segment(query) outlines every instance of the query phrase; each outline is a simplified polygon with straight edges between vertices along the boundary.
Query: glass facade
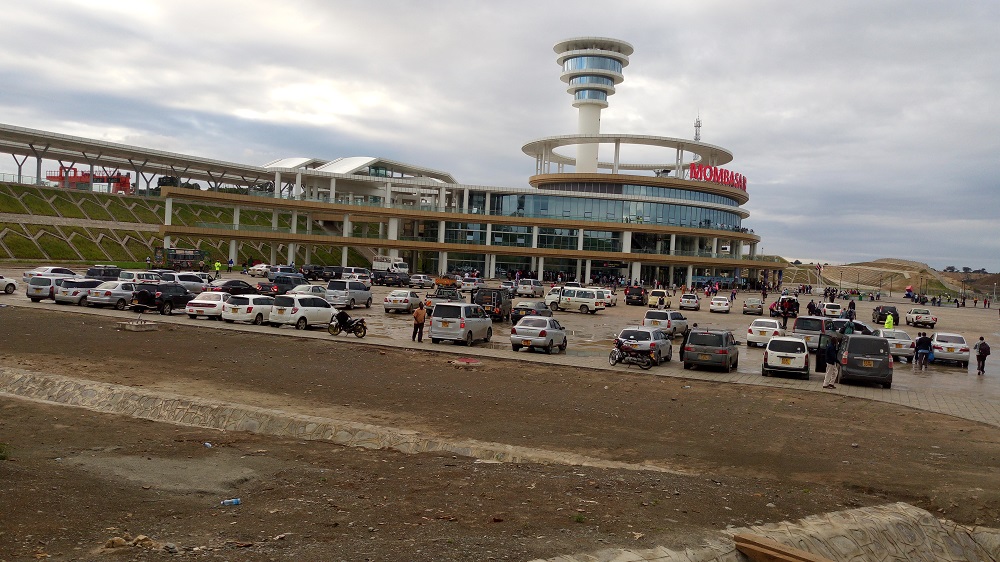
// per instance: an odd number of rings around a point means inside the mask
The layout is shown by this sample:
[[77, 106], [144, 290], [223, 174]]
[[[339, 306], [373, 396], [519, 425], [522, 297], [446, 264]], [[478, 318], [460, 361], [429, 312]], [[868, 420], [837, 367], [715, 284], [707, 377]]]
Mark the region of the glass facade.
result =
[[607, 93], [603, 91], [593, 90], [581, 90], [574, 93], [574, 99], [579, 100], [594, 100], [607, 101]]
[[584, 56], [566, 59], [563, 64], [563, 68], [564, 72], [571, 72], [591, 69], [595, 69], [611, 71], [620, 74], [622, 73], [622, 63], [617, 60], [605, 57], [589, 56]]
[[532, 247], [532, 231], [531, 227], [525, 226], [503, 225], [493, 225], [491, 231], [491, 245], [513, 247]]
[[648, 197], [658, 197], [719, 204], [736, 207], [740, 206], [739, 202], [734, 199], [725, 196], [685, 189], [638, 185], [601, 183], [595, 182], [569, 182], [548, 184], [543, 187], [548, 190], [614, 194]]
[[538, 245], [539, 248], [549, 248], [573, 250], [577, 250], [578, 246], [578, 229], [549, 228], [539, 228]]
[[612, 79], [602, 76], [586, 75], [588, 76], [580, 76], [571, 78], [569, 84], [578, 86], [583, 85], [595, 84], [607, 86], [613, 86], [614, 84]]

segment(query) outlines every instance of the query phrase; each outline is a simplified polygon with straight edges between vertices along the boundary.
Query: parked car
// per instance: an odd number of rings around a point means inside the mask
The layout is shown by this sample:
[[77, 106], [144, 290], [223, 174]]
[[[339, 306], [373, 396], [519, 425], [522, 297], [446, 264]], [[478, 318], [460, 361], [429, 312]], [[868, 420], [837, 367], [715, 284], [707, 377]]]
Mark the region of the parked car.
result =
[[269, 321], [271, 309], [274, 301], [274, 297], [264, 295], [249, 294], [231, 296], [222, 306], [222, 317], [225, 322], [230, 323], [238, 321], [261, 325]]
[[422, 274], [417, 274], [409, 276], [408, 286], [411, 288], [433, 288], [434, 284], [434, 279], [428, 275]]
[[341, 280], [349, 280], [361, 282], [370, 291], [372, 284], [371, 278], [369, 274], [361, 273], [345, 273], [341, 275]]
[[187, 303], [185, 310], [189, 317], [194, 319], [200, 316], [204, 316], [216, 320], [220, 319], [222, 314], [222, 305], [232, 296], [228, 293], [212, 291], [206, 291], [199, 294]]
[[57, 277], [75, 277], [79, 276], [77, 273], [70, 269], [62, 267], [50, 266], [45, 266], [43, 267], [39, 267], [33, 270], [23, 272], [22, 277], [22, 281], [26, 283], [28, 282], [30, 278], [38, 276]]
[[92, 279], [97, 279], [103, 281], [113, 281], [119, 279], [119, 275], [122, 270], [121, 268], [113, 265], [102, 265], [98, 264], [88, 268], [85, 277]]
[[604, 302], [607, 307], [613, 307], [617, 306], [618, 302], [618, 297], [617, 293], [610, 288], [605, 287], [596, 289], [604, 292]]
[[211, 284], [194, 272], [167, 272], [159, 274], [162, 280], [168, 282], [176, 282], [182, 285], [190, 291], [197, 294], [209, 290]]
[[473, 294], [472, 302], [483, 307], [483, 308], [494, 322], [501, 322], [510, 319], [512, 307], [512, 301], [507, 291], [499, 288], [491, 288], [485, 287], [477, 289]]
[[762, 376], [769, 376], [777, 374], [794, 374], [805, 380], [809, 380], [809, 351], [804, 340], [800, 337], [774, 336], [767, 343], [764, 351], [761, 372]]
[[931, 336], [932, 344], [932, 350], [934, 357], [933, 362], [945, 361], [954, 362], [967, 369], [971, 355], [970, 348], [963, 335], [951, 333], [935, 333]]
[[486, 287], [485, 281], [482, 278], [467, 276], [462, 279], [461, 284], [460, 291], [465, 292], [472, 292], [478, 289]]
[[408, 274], [404, 272], [386, 271], [380, 272], [373, 272], [373, 276], [379, 273], [381, 273], [382, 277], [380, 284], [385, 286], [408, 287], [410, 279]]
[[307, 282], [301, 274], [295, 273], [283, 273], [274, 277], [272, 281], [263, 281], [259, 282], [256, 288], [259, 294], [264, 294], [274, 296], [284, 294], [299, 285], [307, 284]]
[[472, 345], [474, 341], [481, 340], [489, 342], [493, 334], [492, 321], [480, 305], [465, 303], [444, 302], [436, 305], [432, 311], [429, 332], [431, 342], [435, 344], [445, 340], [449, 340], [467, 345]]
[[649, 326], [630, 326], [620, 331], [617, 338], [626, 341], [638, 351], [648, 353], [654, 365], [660, 365], [662, 361], [669, 362], [672, 358], [672, 341], [660, 328]]
[[788, 302], [789, 317], [797, 317], [799, 312], [799, 307], [800, 305], [797, 297], [793, 295], [781, 295], [778, 300], [769, 307], [769, 313], [770, 317], [778, 317], [782, 316], [782, 312]]
[[559, 287], [555, 287], [550, 289], [544, 300], [552, 310], [569, 310], [592, 314], [605, 309], [603, 299], [598, 297], [597, 291], [593, 289], [586, 289]]
[[905, 324], [915, 326], [913, 327], [924, 326], [933, 329], [937, 321], [937, 317], [931, 313], [929, 309], [925, 308], [911, 308], [905, 315]]
[[500, 284], [500, 288], [506, 291], [510, 297], [514, 297], [516, 294], [517, 284], [513, 281], [502, 281]]
[[906, 331], [895, 329], [887, 329], [881, 328], [873, 331], [872, 335], [885, 338], [889, 344], [890, 352], [893, 356], [894, 360], [899, 361], [902, 357], [912, 361], [915, 354], [915, 343]]
[[[753, 321], [747, 330], [747, 340], [746, 344], [748, 347], [759, 346], [766, 346], [767, 342], [773, 337], [783, 336], [787, 335], [785, 329], [781, 328], [781, 324], [778, 320], [761, 318]], [[806, 339], [801, 338], [803, 342]]]
[[546, 354], [551, 354], [553, 348], [557, 348], [560, 352], [564, 352], [568, 345], [568, 336], [566, 331], [555, 318], [538, 316], [522, 317], [511, 329], [510, 338], [512, 350], [516, 352], [524, 348], [544, 350]]
[[687, 343], [684, 348], [683, 367], [688, 370], [694, 366], [721, 367], [729, 373], [738, 367], [739, 349], [736, 341], [732, 333], [726, 330], [699, 330], [691, 331], [687, 339]]
[[150, 271], [130, 271], [124, 270], [119, 273], [118, 280], [140, 283], [159, 283], [163, 280], [158, 273]]
[[763, 314], [764, 307], [763, 302], [760, 298], [752, 297], [744, 299], [743, 308], [743, 314], [754, 314], [759, 316]]
[[286, 294], [275, 297], [272, 306], [269, 321], [272, 326], [294, 325], [296, 329], [304, 330], [311, 326], [318, 325], [327, 326], [332, 322], [336, 311], [326, 299], [317, 296], [302, 294]]
[[642, 326], [652, 327], [660, 329], [669, 337], [673, 338], [688, 331], [688, 323], [686, 318], [680, 311], [664, 310], [647, 310], [642, 321]]
[[884, 338], [868, 335], [851, 334], [844, 336], [839, 345], [838, 350], [840, 381], [856, 380], [878, 382], [885, 388], [891, 388], [893, 373], [893, 359], [890, 353], [888, 341]]
[[370, 308], [372, 303], [372, 295], [370, 289], [362, 282], [357, 280], [343, 279], [334, 279], [328, 282], [326, 290], [326, 300], [335, 306], [352, 309], [362, 303], [366, 308]]
[[815, 350], [819, 347], [820, 336], [833, 333], [835, 328], [831, 319], [820, 316], [800, 316], [795, 319], [790, 335], [800, 335], [805, 339], [807, 346], [810, 350]]
[[840, 316], [843, 309], [839, 303], [831, 303], [827, 302], [825, 303], [821, 303], [820, 307], [821, 315], [827, 317], [831, 317], [836, 318]]
[[93, 307], [113, 306], [118, 310], [125, 310], [133, 299], [137, 284], [133, 282], [123, 281], [107, 281], [88, 291], [87, 304]]
[[56, 290], [54, 296], [54, 301], [59, 304], [74, 304], [82, 306], [87, 306], [89, 290], [95, 288], [103, 282], [97, 279], [79, 278], [65, 278], [62, 283]]
[[876, 324], [883, 324], [890, 314], [893, 318], [894, 325], [898, 326], [900, 317], [899, 313], [896, 307], [892, 305], [880, 305], [873, 308], [872, 318], [872, 322]]
[[660, 304], [660, 299], [663, 298], [663, 308], [670, 308], [672, 304], [670, 296], [667, 290], [663, 289], [653, 289], [649, 291], [647, 300], [649, 308], [657, 308]]
[[724, 296], [716, 296], [711, 299], [709, 306], [709, 312], [729, 313], [731, 309], [731, 304], [728, 298]]
[[196, 295], [188, 291], [181, 285], [177, 283], [159, 282], [161, 283], [138, 283], [132, 301], [132, 309], [141, 312], [148, 310], [156, 310], [163, 315], [170, 315], [175, 308], [183, 310], [189, 301], [193, 299]]
[[319, 280], [323, 274], [324, 266], [313, 264], [304, 264], [299, 271], [307, 280]]
[[326, 287], [319, 285], [315, 285], [307, 283], [298, 285], [287, 291], [286, 294], [307, 294], [320, 297], [325, 298], [326, 294]]
[[251, 277], [266, 277], [270, 267], [268, 264], [262, 263], [251, 266], [247, 271], [247, 274]]
[[289, 274], [301, 275], [295, 267], [287, 265], [273, 265], [269, 266], [267, 274], [266, 274], [268, 281], [273, 281], [278, 275]]
[[541, 282], [536, 279], [520, 279], [517, 285], [516, 293], [518, 296], [535, 297], [543, 297], [545, 290]]
[[211, 282], [208, 290], [228, 293], [232, 295], [258, 294], [256, 288], [241, 279], [221, 279]]
[[342, 277], [343, 269], [345, 269], [341, 266], [324, 266], [321, 276], [323, 280], [328, 282], [332, 279], [339, 279]]
[[6, 278], [2, 275], [0, 275], [0, 290], [7, 294], [13, 294], [17, 289], [17, 283], [15, 279], [10, 278]]
[[30, 301], [35, 303], [45, 299], [55, 299], [56, 290], [63, 280], [70, 277], [56, 277], [45, 275], [35, 275], [28, 278], [26, 289], [26, 295]]
[[384, 312], [412, 313], [418, 306], [422, 299], [416, 291], [405, 289], [392, 290], [383, 300]]
[[529, 316], [539, 316], [550, 317], [554, 314], [543, 301], [521, 301], [511, 308], [511, 321], [517, 323], [522, 317]]
[[625, 305], [636, 305], [647, 306], [649, 301], [649, 297], [648, 293], [644, 287], [634, 285], [625, 288], [624, 292], [625, 294]]
[[696, 294], [692, 293], [684, 293], [681, 297], [678, 308], [682, 310], [686, 309], [695, 310], [695, 311], [700, 310], [700, 299]]

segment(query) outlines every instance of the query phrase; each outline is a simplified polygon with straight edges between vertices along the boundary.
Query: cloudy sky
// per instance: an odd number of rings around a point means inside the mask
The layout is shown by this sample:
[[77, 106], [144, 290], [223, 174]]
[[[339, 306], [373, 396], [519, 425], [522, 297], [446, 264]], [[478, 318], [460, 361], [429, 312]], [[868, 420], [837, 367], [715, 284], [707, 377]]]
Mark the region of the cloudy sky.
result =
[[[695, 116], [702, 116], [702, 140], [732, 150], [736, 159], [726, 167], [747, 175], [751, 217], [744, 224], [763, 236], [762, 251], [810, 261], [849, 262], [889, 256], [1000, 272], [1000, 231], [998, 224], [1000, 163], [1000, 2], [908, 0], [809, 2], [789, 0], [615, 1], [343, 1], [38, 0], [5, 3], [0, 48], [0, 122], [249, 164], [262, 164], [283, 156], [379, 156], [451, 172], [462, 183], [523, 187], [535, 164], [520, 148], [534, 138], [576, 132], [576, 112], [562, 82], [551, 45], [567, 37], [591, 35], [621, 38], [636, 46], [624, 79], [602, 115], [602, 131], [691, 138]], [[669, 160], [663, 154], [624, 151], [624, 160]], [[14, 171], [13, 158], [3, 156], [0, 172]]]

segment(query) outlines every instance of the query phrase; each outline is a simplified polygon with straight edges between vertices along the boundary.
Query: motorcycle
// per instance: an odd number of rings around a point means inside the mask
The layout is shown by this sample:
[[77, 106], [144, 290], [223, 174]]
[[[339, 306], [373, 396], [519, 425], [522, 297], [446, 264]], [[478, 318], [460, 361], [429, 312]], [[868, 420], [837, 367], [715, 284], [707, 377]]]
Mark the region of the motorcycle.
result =
[[650, 369], [652, 365], [652, 359], [649, 353], [638, 350], [634, 341], [626, 341], [616, 337], [614, 344], [614, 349], [610, 352], [609, 359], [609, 363], [613, 366], [618, 363], [638, 365], [641, 369], [646, 370]]
[[367, 333], [366, 321], [362, 318], [353, 319], [345, 311], [340, 311], [334, 316], [333, 320], [328, 326], [328, 332], [332, 335], [338, 335], [342, 332], [353, 334], [359, 338], [363, 338]]

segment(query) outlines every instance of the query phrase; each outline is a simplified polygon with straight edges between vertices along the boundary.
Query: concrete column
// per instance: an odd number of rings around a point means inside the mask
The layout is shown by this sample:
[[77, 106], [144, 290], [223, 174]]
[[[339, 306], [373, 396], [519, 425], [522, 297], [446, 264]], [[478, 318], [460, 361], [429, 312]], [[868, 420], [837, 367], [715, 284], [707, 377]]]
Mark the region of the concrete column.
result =
[[758, 243], [754, 242], [750, 244], [750, 249], [749, 256], [752, 258], [756, 257], [757, 253], [757, 244]]
[[277, 264], [277, 248], [278, 242], [272, 242], [270, 252], [270, 264], [275, 265]]
[[[274, 185], [274, 189], [273, 198], [280, 198], [281, 178], [281, 173], [276, 171], [275, 174]], [[273, 265], [273, 260], [272, 263]]]
[[531, 257], [530, 260], [529, 266], [529, 270], [537, 270], [537, 258], [535, 257]]
[[532, 226], [532, 237], [531, 248], [537, 248], [538, 246], [539, 230], [539, 226]]
[[438, 244], [445, 244], [445, 233], [446, 221], [439, 221], [438, 236]]
[[669, 253], [670, 255], [674, 255], [676, 250], [676, 237], [675, 233], [670, 235], [670, 240]]
[[384, 196], [383, 207], [387, 208], [391, 207], [392, 186], [391, 182], [386, 182], [384, 190]]
[[170, 248], [172, 243], [171, 236], [169, 235], [165, 235], [164, 238], [164, 248]]
[[276, 209], [272, 211], [272, 229], [273, 231], [277, 231], [279, 222], [279, 218], [278, 209], [277, 211]]
[[668, 286], [673, 284], [674, 282], [675, 267], [671, 265], [668, 269], [668, 274], [669, 278], [668, 282]]
[[306, 245], [305, 248], [304, 264], [308, 264], [311, 263], [312, 258], [311, 257], [312, 249], [312, 245]]
[[352, 225], [349, 213], [343, 216], [342, 232], [344, 237], [352, 237]]
[[544, 257], [537, 257], [537, 280], [541, 281], [543, 280], [544, 262]]
[[441, 251], [437, 253], [439, 254], [438, 275], [445, 275], [448, 271], [447, 267], [448, 253], [447, 251]]
[[577, 282], [582, 282], [582, 284], [586, 284], [586, 281], [583, 281], [582, 272], [582, 259], [576, 259], [576, 269], [575, 273]]
[[301, 172], [297, 172], [295, 176], [295, 183], [293, 188], [292, 197], [294, 199], [300, 199], [302, 192], [302, 176]]
[[584, 248], [584, 230], [582, 229], [578, 229], [578, 237], [577, 250], [582, 251]]
[[491, 214], [491, 201], [490, 192], [486, 192], [485, 197], [484, 214], [488, 216]]
[[492, 245], [492, 224], [487, 222], [486, 227], [486, 234], [485, 232], [486, 240], [486, 245], [488, 246]]
[[686, 284], [689, 289], [691, 288], [693, 280], [693, 265], [688, 265], [687, 269], [686, 278]]
[[330, 178], [330, 202], [332, 203], [336, 201], [336, 185], [337, 181], [336, 178]]
[[712, 241], [712, 257], [717, 257], [718, 251], [718, 238], [713, 236]]
[[446, 188], [441, 186], [438, 190], [437, 203], [438, 210], [442, 212], [446, 210]]
[[470, 213], [469, 206], [470, 194], [470, 190], [466, 188], [463, 191], [463, 197], [462, 212], [466, 213]]
[[587, 259], [585, 262], [585, 266], [584, 277], [585, 281], [589, 283], [589, 281], [591, 278], [591, 270], [592, 260]]
[[234, 264], [238, 263], [237, 244], [237, 240], [231, 239], [229, 246], [229, 259], [233, 260]]
[[631, 263], [630, 272], [630, 280], [636, 280], [640, 279], [641, 269], [641, 262], [636, 261]]
[[[297, 234], [298, 210], [293, 210], [291, 215], [290, 232], [293, 234]], [[292, 242], [289, 242], [288, 247], [288, 259], [287, 263], [291, 264], [295, 262], [296, 244]], [[300, 175], [297, 175], [297, 184], [299, 180]]]
[[624, 231], [622, 237], [622, 253], [631, 253], [631, 235], [632, 235], [631, 231]]
[[306, 213], [306, 219], [307, 217], [306, 226], [306, 234], [312, 235], [313, 226], [313, 222], [311, 217], [311, 213]]
[[487, 271], [484, 272], [484, 277], [488, 279], [492, 279], [495, 277], [496, 265], [496, 254], [486, 254], [486, 267]]
[[164, 216], [164, 225], [169, 227], [172, 223], [172, 215], [173, 209], [172, 198], [169, 197], [165, 199]]
[[387, 240], [398, 240], [400, 218], [388, 218], [388, 225]]

